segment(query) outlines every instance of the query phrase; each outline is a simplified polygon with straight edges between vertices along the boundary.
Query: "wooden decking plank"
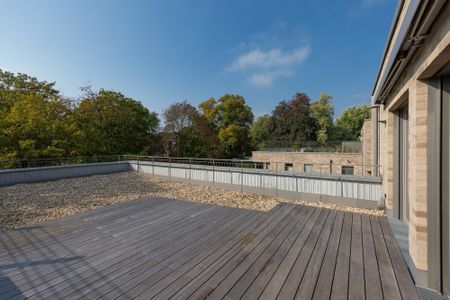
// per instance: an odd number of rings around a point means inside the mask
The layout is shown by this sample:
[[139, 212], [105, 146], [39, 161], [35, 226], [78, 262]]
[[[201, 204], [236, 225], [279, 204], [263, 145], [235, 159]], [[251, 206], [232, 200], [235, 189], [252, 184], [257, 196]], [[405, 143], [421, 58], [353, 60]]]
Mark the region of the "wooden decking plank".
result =
[[[301, 213], [292, 218], [293, 224], [288, 229], [289, 231], [282, 234], [278, 235], [274, 241], [258, 258], [245, 273], [236, 283], [228, 293], [227, 292], [226, 298], [231, 299], [240, 299], [260, 275], [266, 270], [271, 268], [271, 264], [279, 264], [281, 259], [286, 253], [303, 227], [305, 221], [312, 215], [314, 208], [310, 207], [302, 207]], [[245, 296], [249, 298], [249, 295]]]
[[[292, 261], [290, 256], [288, 256], [288, 264], [284, 265], [282, 264], [266, 287], [261, 296], [261, 299], [272, 299], [278, 296], [281, 297], [285, 297], [290, 292], [285, 289], [292, 289], [291, 299], [293, 299], [297, 290], [298, 285], [301, 279], [302, 278], [294, 277], [299, 276], [298, 270], [306, 266], [316, 243], [329, 214], [329, 210], [323, 208], [320, 215], [311, 230], [308, 236], [302, 245], [298, 245], [302, 248], [296, 253], [297, 255], [294, 261]], [[295, 276], [292, 275], [293, 273], [297, 274]]]
[[[308, 264], [306, 269], [303, 273], [301, 281], [297, 289], [297, 292], [294, 299], [312, 299], [314, 291], [319, 274], [332, 231], [334, 225], [336, 220], [337, 212], [333, 210], [330, 212], [326, 222], [314, 249], [312, 253]], [[296, 273], [292, 273], [293, 275]]]
[[[68, 268], [67, 270], [63, 270], [63, 273], [60, 273], [62, 272], [52, 274], [53, 276], [49, 278], [44, 278], [43, 280], [39, 280], [33, 283], [36, 285], [41, 285], [39, 284], [43, 281], [49, 280], [51, 281], [53, 277], [55, 280], [68, 272], [69, 274], [74, 273], [75, 275], [80, 273], [78, 273], [75, 271], [79, 269], [75, 269], [74, 271], [74, 268]], [[86, 268], [86, 264], [90, 261], [85, 261], [83, 260], [77, 263], [77, 267], [82, 267]], [[108, 254], [108, 251], [104, 252], [103, 251], [101, 257], [100, 255], [100, 260], [105, 260], [105, 258], [104, 256]], [[111, 251], [113, 253], [117, 250], [121, 250], [116, 248]], [[88, 257], [88, 259], [94, 260], [93, 259], [95, 258]], [[98, 263], [98, 259], [96, 259], [95, 262]], [[130, 248], [131, 251], [135, 250], [132, 248]], [[67, 276], [65, 277], [69, 277], [71, 276]]]
[[[236, 236], [226, 244], [202, 261], [194, 266], [187, 264], [183, 266], [184, 270], [181, 268], [176, 272], [183, 273], [182, 276], [177, 275], [175, 276], [176, 280], [171, 279], [172, 282], [165, 287], [156, 297], [163, 299], [170, 298], [195, 278], [197, 278], [200, 274], [204, 275], [210, 271], [214, 270], [214, 272], [220, 269], [227, 260], [227, 257], [233, 257], [234, 253], [236, 253], [245, 246], [245, 243], [239, 243], [245, 235], [236, 235]], [[259, 224], [255, 223], [253, 229]]]
[[[128, 251], [132, 251], [136, 250], [138, 245], [146, 242], [146, 240], [156, 241], [156, 236], [154, 234], [150, 234], [150, 236], [143, 239], [139, 239], [134, 243], [128, 244], [122, 242], [124, 241], [117, 240], [115, 245], [109, 245], [109, 247], [100, 249], [95, 255], [90, 255], [90, 253], [83, 253], [87, 257], [85, 260], [79, 261], [74, 264], [70, 266], [63, 266], [60, 272], [54, 272], [48, 277], [43, 276], [42, 272], [37, 272], [36, 276], [37, 275], [41, 275], [41, 277], [36, 277], [37, 281], [26, 281], [25, 284], [26, 286], [34, 284], [35, 285], [42, 285], [39, 283], [45, 280], [55, 280], [60, 276], [70, 271], [75, 273], [79, 272], [80, 268], [86, 268], [86, 264], [93, 262], [92, 264], [95, 265], [104, 262], [108, 263], [109, 261], [105, 259], [111, 254], [115, 257], [119, 257], [123, 253], [131, 253]], [[164, 237], [167, 230], [170, 230], [170, 227], [163, 227], [159, 233], [158, 231], [158, 235]], [[24, 279], [30, 279], [29, 276]]]
[[370, 222], [370, 219], [368, 215], [361, 215], [362, 228], [364, 257], [364, 266], [366, 299], [370, 300], [374, 300], [383, 299], [379, 270], [378, 269], [378, 264], [375, 251], [375, 247], [372, 234], [372, 230]]
[[[45, 298], [51, 296], [53, 291], [57, 291], [58, 297], [66, 297], [70, 294], [78, 289], [82, 289], [82, 292], [86, 292], [88, 288], [91, 288], [97, 280], [101, 280], [109, 277], [118, 275], [118, 272], [112, 275], [111, 273], [119, 269], [120, 272], [124, 272], [133, 265], [139, 266], [139, 260], [147, 260], [157, 255], [166, 251], [168, 246], [177, 246], [173, 238], [182, 238], [181, 234], [188, 232], [181, 228], [181, 232], [172, 238], [173, 233], [166, 237], [162, 236], [162, 240], [158, 240], [152, 239], [138, 246], [137, 245], [129, 252], [122, 256], [115, 257], [100, 265], [93, 269], [81, 272], [82, 271], [76, 271], [81, 276], [69, 281], [64, 281], [52, 286], [52, 290], [46, 290], [38, 295], [41, 298]], [[205, 218], [201, 224], [199, 222], [192, 224], [197, 226], [197, 228], [187, 228], [190, 230], [195, 230], [200, 236], [203, 230], [208, 230], [206, 222], [211, 221], [211, 222], [218, 221], [227, 215], [221, 215], [217, 212]], [[197, 236], [193, 235], [189, 238], [194, 239]], [[86, 282], [90, 283], [86, 288]], [[176, 242], [180, 242], [182, 240], [176, 240]]]
[[[129, 287], [126, 290], [137, 285], [146, 279], [147, 277], [152, 275], [159, 271], [169, 264], [170, 264], [171, 260], [167, 261], [167, 257], [163, 257], [159, 260], [164, 263], [162, 263], [153, 269], [151, 270], [146, 270], [141, 274], [139, 274], [139, 278], [131, 282], [126, 282], [125, 284]], [[195, 243], [199, 246], [197, 248], [181, 249], [177, 252], [179, 257], [187, 253], [187, 254], [191, 253], [196, 249], [202, 249], [205, 245], [201, 243], [202, 241], [198, 241]], [[240, 229], [245, 231], [246, 226]], [[205, 239], [202, 240], [207, 242], [209, 241], [204, 238]], [[111, 291], [111, 293], [117, 293], [118, 292]], [[237, 229], [240, 225], [241, 224], [237, 224]], [[108, 292], [106, 289], [104, 293]], [[140, 280], [137, 283], [136, 280]], [[111, 294], [110, 295], [107, 297], [111, 297]], [[253, 220], [249, 220], [250, 222]], [[132, 272], [136, 273], [135, 271]], [[173, 257], [172, 260], [174, 259]], [[118, 296], [120, 295], [115, 295]]]
[[361, 220], [361, 216], [358, 214], [353, 214], [352, 233], [351, 248], [350, 265], [349, 282], [348, 299], [363, 299], [365, 296], [364, 271], [363, 248], [362, 243]]
[[208, 296], [213, 299], [282, 299], [286, 298], [317, 299], [363, 298], [372, 299], [419, 299], [415, 286], [386, 218], [333, 211], [327, 209], [282, 204], [269, 212], [260, 212], [173, 200], [159, 199], [155, 201], [137, 201], [91, 211], [59, 221], [47, 222], [41, 225], [5, 234], [1, 233], [0, 260], [0, 298], [25, 299], [131, 298], [142, 299], [202, 299]]
[[[253, 214], [252, 213], [251, 218], [247, 218], [242, 222], [240, 224], [237, 228], [241, 230], [233, 239], [237, 239], [238, 240], [244, 236], [250, 231], [258, 224], [258, 219], [262, 218], [262, 214]], [[220, 252], [219, 250], [214, 252], [214, 255], [220, 255], [221, 251]], [[230, 233], [233, 234], [233, 233], [234, 232]], [[236, 241], [231, 241], [234, 242]]]
[[[121, 255], [117, 255], [117, 253], [113, 251], [109, 256], [104, 256], [98, 260], [90, 263], [88, 267], [84, 264], [79, 268], [75, 270], [72, 270], [72, 273], [78, 274], [82, 274], [95, 266], [94, 272], [97, 271], [97, 268], [101, 268], [102, 266], [109, 267], [111, 261], [115, 258], [121, 259]], [[135, 247], [127, 247], [132, 251], [120, 251], [125, 255], [131, 255], [137, 251], [145, 251], [145, 249], [151, 250], [151, 243], [155, 242], [151, 239], [144, 242], [140, 242], [141, 246]], [[32, 290], [26, 291], [24, 294], [28, 296], [33, 293], [39, 292], [38, 297], [42, 298], [44, 293], [45, 295], [49, 291], [45, 291], [51, 286], [40, 285]], [[218, 223], [222, 224], [228, 220], [227, 216], [225, 214], [224, 218], [219, 218]], [[57, 279], [56, 282], [52, 282], [51, 287], [60, 284]], [[67, 281], [68, 277], [64, 280]]]
[[293, 299], [295, 296], [309, 262], [317, 243], [320, 239], [322, 231], [327, 228], [330, 223], [330, 210], [324, 209], [325, 213], [324, 216], [317, 224], [306, 241], [304, 246], [292, 268], [281, 289], [278, 296], [281, 299]]
[[[94, 209], [77, 215], [67, 217], [54, 221], [48, 221], [21, 228], [15, 231], [3, 231], [0, 235], [8, 233], [8, 240], [21, 247], [17, 249], [23, 250], [21, 246], [28, 244], [30, 237], [39, 238], [43, 241], [45, 240], [45, 236], [50, 232], [54, 235], [62, 236], [66, 237], [66, 235], [71, 234], [74, 228], [78, 231], [82, 229], [83, 225], [89, 227], [96, 224], [93, 222], [88, 222], [83, 218], [84, 214], [94, 215], [98, 218], [97, 223], [106, 223], [119, 217], [127, 216], [128, 213], [139, 208], [143, 211], [150, 209], [155, 209], [159, 206], [167, 207], [170, 202], [182, 204], [182, 201], [172, 200], [165, 204], [163, 203], [168, 199], [160, 198], [151, 199], [145, 198], [139, 200], [131, 201], [132, 202], [136, 202], [133, 206], [127, 205], [114, 205], [106, 207]], [[4, 249], [0, 248], [0, 253], [3, 253]], [[66, 219], [70, 219], [70, 222], [65, 222]]]
[[[74, 251], [69, 253], [71, 257], [75, 257], [81, 254], [84, 256], [91, 255], [89, 256], [94, 256], [102, 254], [107, 250], [121, 244], [125, 241], [118, 239], [114, 239], [110, 241], [96, 242], [89, 247], [87, 247], [88, 251], [82, 251], [79, 248]], [[35, 275], [39, 278], [49, 273], [53, 273], [55, 270], [49, 266], [43, 265], [41, 269], [41, 266], [30, 267], [32, 271], [35, 271]], [[158, 230], [154, 231], [150, 231], [149, 234], [143, 234], [134, 238], [134, 240], [125, 240], [131, 243], [142, 239], [150, 234], [150, 237], [160, 233], [160, 231], [171, 230], [172, 224], [168, 223], [169, 227], [157, 226]], [[27, 268], [22, 267], [13, 272], [9, 272], [10, 278], [14, 278], [16, 273], [21, 277], [26, 272]], [[172, 218], [165, 218], [160, 225], [169, 222]], [[29, 283], [33, 276], [28, 275], [24, 279]], [[196, 207], [204, 212], [208, 207], [206, 206], [201, 208]], [[73, 267], [73, 265], [65, 265], [60, 267], [62, 268]], [[48, 253], [54, 257], [58, 257], [57, 253]], [[97, 235], [102, 236], [102, 233], [96, 232]], [[46, 272], [46, 268], [50, 268], [49, 272]], [[90, 245], [85, 243], [83, 246], [88, 246]], [[121, 250], [116, 248], [116, 251]], [[96, 253], [91, 253], [96, 250]], [[183, 221], [183, 218], [179, 219]], [[181, 214], [179, 217], [183, 216]], [[186, 216], [186, 212], [184, 215]], [[62, 257], [66, 257], [65, 255]]]
[[[96, 237], [97, 232], [91, 230], [96, 227], [90, 224], [79, 224], [74, 228], [72, 233], [67, 233], [61, 236], [61, 233], [55, 233], [49, 229], [44, 228], [39, 231], [45, 230], [47, 235], [45, 238], [34, 236], [34, 231], [30, 231], [27, 237], [28, 247], [21, 247], [15, 244], [15, 250], [4, 256], [0, 257], [0, 261], [6, 261], [4, 257], [8, 257], [10, 260], [14, 260], [22, 255], [26, 254], [28, 260], [32, 257], [33, 250], [39, 253], [40, 249], [33, 241], [39, 241], [40, 244], [45, 244], [47, 249], [52, 249], [51, 246], [59, 246], [67, 242], [76, 241], [76, 243], [83, 243], [88, 239]], [[174, 211], [180, 211], [182, 206], [188, 208], [193, 207], [186, 204], [180, 203], [176, 206], [170, 204], [166, 207], [161, 206], [154, 210], [153, 209], [148, 211], [148, 217], [152, 217], [158, 214], [160, 219], [164, 219], [160, 212], [169, 211], [171, 207]], [[141, 212], [144, 209], [134, 208]], [[130, 215], [131, 211], [127, 211], [126, 214]], [[9, 241], [7, 238], [4, 239]]]
[[[133, 261], [131, 261], [129, 265], [123, 268], [114, 268], [112, 271], [110, 267], [107, 271], [110, 273], [114, 273], [97, 280], [92, 280], [88, 281], [91, 282], [88, 287], [82, 287], [75, 295], [86, 295], [92, 292], [100, 295], [109, 291], [108, 285], [112, 283], [113, 280], [116, 280], [116, 285], [122, 283], [138, 275], [147, 269], [161, 262], [162, 259], [169, 257], [178, 251], [181, 251], [188, 246], [197, 244], [197, 239], [202, 237], [207, 232], [201, 232], [199, 231], [192, 235], [188, 235], [184, 237], [184, 240], [188, 242], [176, 248], [177, 244], [169, 244], [170, 248], [166, 246], [161, 249], [162, 251], [155, 252], [154, 249], [147, 254], [142, 252], [142, 259], [137, 258]], [[236, 215], [232, 217], [238, 217], [247, 221], [241, 223], [244, 228], [247, 222], [251, 223], [254, 219], [260, 217], [256, 214], [249, 214], [248, 212], [240, 216]], [[147, 264], [147, 260], [153, 256], [155, 263], [151, 264]], [[212, 223], [209, 226], [215, 225], [215, 228], [221, 225]], [[145, 265], [142, 265], [142, 261], [144, 261]], [[173, 240], [178, 241], [178, 238]]]
[[375, 247], [375, 251], [378, 263], [378, 265], [383, 292], [384, 299], [401, 299], [401, 296], [395, 275], [386, 246], [379, 222], [378, 217], [370, 216], [371, 223], [373, 236]]
[[[45, 275], [45, 279], [50, 279], [59, 275], [57, 271], [62, 270], [65, 272], [75, 269], [79, 266], [84, 264], [86, 262], [75, 262], [75, 263], [67, 265], [68, 264], [58, 265], [58, 269], [53, 268], [45, 272], [43, 272], [48, 270], [36, 270], [36, 268], [32, 269], [34, 277], [39, 279], [39, 281], [43, 281]], [[96, 253], [85, 253], [82, 255], [89, 257], [90, 261], [98, 258], [96, 257], [102, 257], [109, 248], [112, 248], [112, 244], [111, 247], [107, 247], [96, 249]], [[164, 233], [157, 231], [151, 234], [142, 235], [139, 240], [137, 240], [134, 242], [141, 240], [150, 239], [148, 238], [154, 239], [159, 236], [155, 235]], [[33, 276], [30, 277], [30, 274], [27, 274], [25, 283], [29, 284]], [[116, 245], [120, 246], [125, 241], [116, 241]], [[115, 247], [114, 251], [119, 251], [122, 247], [116, 248]], [[177, 229], [176, 225], [175, 227], [171, 229], [173, 231]], [[190, 224], [179, 224], [186, 226]], [[20, 279], [15, 281], [20, 283]], [[183, 228], [180, 225], [178, 228]]]
[[341, 237], [342, 228], [344, 220], [344, 212], [339, 212], [336, 217], [336, 220], [332, 230], [329, 243], [327, 247], [326, 251], [319, 274], [313, 296], [313, 299], [328, 299], [330, 298], [333, 279], [335, 271], [338, 251]]
[[268, 216], [266, 220], [262, 220], [256, 229], [240, 241], [244, 246], [232, 255], [226, 262], [226, 264], [222, 265], [212, 273], [208, 272], [206, 276], [210, 276], [205, 279], [205, 275], [198, 277], [193, 281], [196, 283], [201, 283], [201, 285], [194, 285], [198, 288], [194, 289], [191, 284], [188, 289], [193, 292], [187, 298], [193, 299], [204, 298], [223, 280], [223, 278], [233, 270], [237, 259], [243, 260], [246, 254], [256, 247], [259, 242], [279, 224], [294, 207], [285, 205], [283, 207], [287, 209], [278, 215], [272, 214]]
[[297, 205], [292, 212], [288, 215], [267, 235], [261, 240], [257, 246], [247, 253], [239, 253], [235, 264], [232, 259], [227, 265], [236, 266], [232, 270], [220, 283], [208, 297], [212, 299], [222, 299], [233, 287], [238, 282], [247, 287], [252, 283], [256, 275], [243, 278], [242, 277], [257, 260], [261, 258], [263, 265], [270, 257], [265, 258], [262, 253], [272, 253], [277, 250], [280, 245], [296, 224], [296, 219], [301, 211], [301, 207]]
[[350, 262], [351, 240], [351, 235], [353, 218], [351, 213], [345, 213], [338, 253], [337, 256], [336, 266], [333, 279], [330, 299], [347, 299], [348, 295], [348, 284]]
[[308, 207], [308, 213], [304, 215], [302, 219], [297, 224], [292, 233], [286, 238], [281, 246], [274, 254], [266, 264], [260, 271], [256, 278], [251, 284], [244, 292], [242, 296], [243, 299], [257, 299], [263, 291], [267, 284], [270, 280], [288, 253], [291, 248], [297, 240], [299, 240], [302, 234], [304, 235], [306, 230], [308, 230], [308, 223], [313, 223], [317, 216], [320, 211], [320, 209]]
[[[172, 284], [178, 287], [173, 289], [177, 295], [171, 295], [171, 299], [186, 299], [199, 288], [217, 272], [221, 268], [243, 248], [247, 245], [248, 239], [248, 235], [242, 235], [240, 236], [236, 236], [230, 243], [230, 244], [223, 247], [213, 255], [209, 257], [193, 268]], [[256, 224], [250, 231], [256, 234], [265, 227], [264, 219]], [[166, 289], [171, 289], [171, 286], [167, 286]], [[266, 218], [271, 217], [268, 214]]]
[[[102, 231], [92, 227], [88, 235], [80, 233], [78, 237], [72, 237], [66, 240], [62, 239], [54, 238], [53, 244], [40, 241], [38, 243], [34, 243], [33, 249], [26, 251], [15, 256], [11, 256], [9, 260], [11, 262], [13, 261], [17, 262], [20, 255], [24, 255], [27, 260], [42, 257], [42, 246], [44, 245], [47, 252], [53, 257], [57, 255], [70, 255], [76, 252], [81, 252], [85, 249], [91, 249], [92, 245], [97, 245], [99, 239], [106, 237], [111, 240], [112, 238], [110, 234], [106, 234]], [[160, 215], [158, 211], [155, 215], [151, 215], [150, 218], [153, 225], [160, 225], [165, 224], [172, 219], [177, 219], [177, 214], [188, 215], [188, 207], [179, 207], [176, 213], [169, 216]], [[117, 228], [121, 228], [130, 226], [126, 224], [122, 224]], [[142, 218], [142, 222], [146, 222], [147, 218]], [[205, 205], [202, 210], [209, 209]], [[7, 260], [2, 259], [1, 262], [6, 262]]]
[[[245, 231], [247, 227], [248, 226], [252, 227], [256, 220], [262, 216], [260, 216], [256, 214], [251, 214], [249, 217], [245, 216], [246, 221], [239, 226], [242, 231]], [[84, 289], [80, 292], [82, 293], [77, 293], [77, 297], [79, 295], [84, 296], [87, 294], [85, 289]], [[93, 285], [90, 284], [89, 287], [90, 290], [98, 289], [99, 286]], [[122, 275], [124, 270], [121, 269], [119, 273], [119, 274], [116, 273], [112, 276], [116, 277], [118, 275], [123, 276]], [[105, 293], [107, 292], [106, 290]]]
[[393, 234], [388, 221], [386, 217], [379, 217], [378, 219], [380, 223], [383, 234], [387, 247], [391, 261], [403, 299], [415, 299], [420, 300], [414, 283], [397, 242]]
[[[160, 272], [160, 273], [147, 279], [134, 289], [130, 290], [126, 292], [127, 297], [136, 297], [140, 299], [151, 298], [153, 294], [158, 292], [164, 288], [164, 284], [162, 284], [162, 287], [158, 284], [160, 280], [167, 277], [167, 275], [173, 272]], [[246, 247], [255, 243], [259, 240], [265, 235], [272, 230], [275, 225], [280, 223], [283, 217], [294, 208], [285, 205], [284, 211], [283, 209], [279, 215], [273, 223], [263, 230], [260, 234], [255, 236], [250, 232], [250, 239]], [[218, 245], [213, 245], [205, 250], [201, 251], [201, 253], [196, 256], [192, 256], [189, 258], [197, 257], [200, 261], [209, 255], [228, 242], [229, 241], [225, 239], [219, 238], [216, 243]], [[175, 265], [171, 264], [171, 267], [175, 268], [175, 270], [183, 264], [187, 262], [185, 258], [184, 260]]]

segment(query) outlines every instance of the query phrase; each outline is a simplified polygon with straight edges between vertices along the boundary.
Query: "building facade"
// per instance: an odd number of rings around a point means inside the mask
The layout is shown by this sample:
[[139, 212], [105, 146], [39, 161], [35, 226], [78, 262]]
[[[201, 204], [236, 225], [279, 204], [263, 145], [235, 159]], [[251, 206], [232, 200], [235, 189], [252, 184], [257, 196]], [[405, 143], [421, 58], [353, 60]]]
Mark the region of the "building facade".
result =
[[446, 1], [437, 0], [433, 1], [406, 0], [399, 3], [372, 94], [372, 162], [382, 165], [383, 188], [388, 216], [398, 219], [408, 227], [408, 248], [412, 261], [417, 284], [436, 290], [446, 295], [450, 295], [450, 268], [449, 251], [450, 247], [449, 202], [449, 181], [450, 91], [450, 4]]
[[371, 167], [364, 164], [364, 157], [363, 153], [345, 153], [323, 152], [293, 152], [271, 151], [252, 151], [252, 160], [260, 162], [265, 162], [265, 168], [270, 170], [312, 173], [331, 174], [340, 174], [360, 176], [365, 176], [371, 173]]
[[352, 150], [356, 150], [360, 153], [330, 152], [308, 152], [286, 151], [252, 151], [252, 160], [261, 162], [265, 162], [265, 168], [271, 170], [280, 170], [310, 173], [334, 174], [336, 175], [341, 174], [359, 176], [370, 176], [375, 175], [376, 171], [381, 166], [374, 166], [372, 159], [372, 136], [373, 132], [372, 127], [372, 120], [369, 119], [364, 122], [361, 132], [359, 147], [354, 147], [353, 142], [350, 142]]

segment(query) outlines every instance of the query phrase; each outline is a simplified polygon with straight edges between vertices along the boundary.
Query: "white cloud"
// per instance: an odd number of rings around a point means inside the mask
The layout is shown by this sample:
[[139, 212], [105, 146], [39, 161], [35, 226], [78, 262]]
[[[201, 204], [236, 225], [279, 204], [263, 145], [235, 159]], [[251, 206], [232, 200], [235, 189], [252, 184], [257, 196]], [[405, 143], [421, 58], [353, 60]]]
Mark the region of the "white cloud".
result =
[[311, 52], [311, 46], [307, 45], [293, 50], [285, 52], [279, 48], [275, 48], [265, 52], [258, 48], [250, 51], [239, 56], [229, 68], [232, 71], [243, 71], [250, 72], [249, 82], [257, 86], [271, 86], [276, 78], [282, 76], [291, 76], [296, 67], [297, 67], [306, 60]]
[[249, 80], [250, 80], [251, 83], [257, 86], [265, 87], [270, 86], [273, 84], [274, 77], [272, 74], [268, 73], [255, 73], [251, 75]]
[[230, 68], [232, 70], [243, 70], [251, 68], [267, 69], [274, 68], [290, 68], [303, 62], [307, 58], [311, 51], [310, 46], [306, 46], [295, 49], [291, 52], [284, 52], [279, 48], [270, 50], [266, 52], [263, 51], [258, 48], [240, 56]]

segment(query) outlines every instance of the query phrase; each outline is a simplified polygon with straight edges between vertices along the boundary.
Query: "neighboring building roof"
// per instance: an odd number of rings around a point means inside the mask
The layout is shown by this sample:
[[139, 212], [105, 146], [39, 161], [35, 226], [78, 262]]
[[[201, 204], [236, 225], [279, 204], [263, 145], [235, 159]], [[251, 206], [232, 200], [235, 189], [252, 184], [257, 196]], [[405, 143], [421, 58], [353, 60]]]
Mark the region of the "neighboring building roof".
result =
[[426, 0], [399, 0], [397, 9], [386, 46], [372, 93], [372, 104], [378, 104], [383, 103], [399, 76], [406, 66], [414, 53], [428, 36], [430, 27], [441, 9], [447, 0], [436, 0], [432, 1]]

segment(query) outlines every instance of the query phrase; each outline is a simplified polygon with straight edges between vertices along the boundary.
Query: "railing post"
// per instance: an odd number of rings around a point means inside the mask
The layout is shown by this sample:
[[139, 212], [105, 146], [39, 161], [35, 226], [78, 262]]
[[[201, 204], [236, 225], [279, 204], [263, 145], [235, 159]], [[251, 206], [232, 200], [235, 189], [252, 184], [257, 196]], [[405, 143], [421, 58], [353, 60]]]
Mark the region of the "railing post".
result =
[[152, 174], [154, 175], [155, 174], [154, 169], [154, 156], [152, 156]]
[[229, 168], [230, 176], [230, 180], [232, 186], [233, 183], [233, 177], [234, 173], [233, 168], [233, 160], [230, 164]]
[[211, 173], [213, 173], [213, 177], [212, 181], [214, 184], [215, 180], [215, 161], [213, 158], [212, 162], [213, 164], [212, 168], [213, 172]]
[[241, 160], [241, 193], [243, 190], [243, 164]]
[[262, 188], [262, 173], [263, 172], [259, 171], [259, 176], [260, 174], [259, 179], [259, 187]]
[[276, 184], [276, 188], [275, 195], [278, 196], [278, 162], [274, 163], [276, 164], [275, 167], [276, 171], [275, 169]]
[[140, 173], [140, 156], [138, 156], [137, 159], [137, 172]]
[[191, 181], [192, 166], [192, 161], [190, 157], [189, 159], [189, 181]]
[[169, 167], [168, 168], [169, 178], [171, 178], [171, 157], [169, 157]]

